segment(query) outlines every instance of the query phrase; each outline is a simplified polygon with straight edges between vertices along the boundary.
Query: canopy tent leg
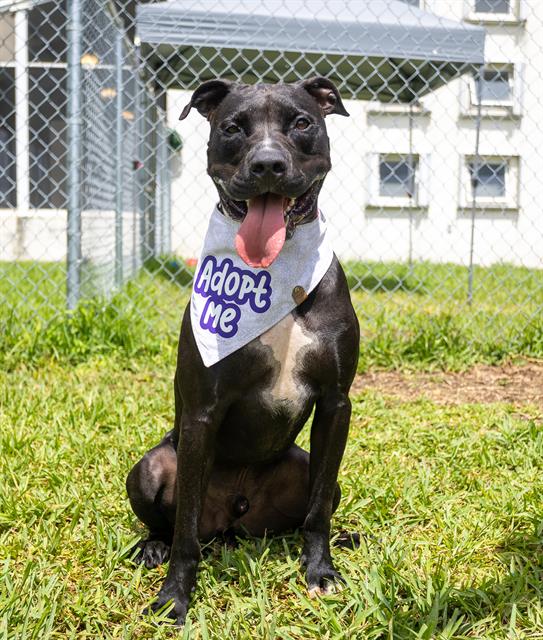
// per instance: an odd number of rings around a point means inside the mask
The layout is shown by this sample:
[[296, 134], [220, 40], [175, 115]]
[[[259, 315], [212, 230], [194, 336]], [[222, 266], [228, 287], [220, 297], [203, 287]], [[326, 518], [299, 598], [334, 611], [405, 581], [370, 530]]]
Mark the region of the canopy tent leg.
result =
[[27, 216], [30, 208], [29, 197], [29, 138], [28, 69], [28, 49], [27, 45], [28, 33], [28, 19], [26, 10], [15, 11], [15, 88], [16, 120], [16, 165], [17, 187], [17, 207], [19, 216]]
[[68, 107], [67, 146], [68, 166], [67, 189], [67, 309], [74, 309], [79, 301], [80, 294], [81, 234], [81, 187], [80, 183], [81, 149], [81, 62], [82, 47], [81, 6], [80, 0], [72, 0], [68, 5], [68, 63], [67, 67]]

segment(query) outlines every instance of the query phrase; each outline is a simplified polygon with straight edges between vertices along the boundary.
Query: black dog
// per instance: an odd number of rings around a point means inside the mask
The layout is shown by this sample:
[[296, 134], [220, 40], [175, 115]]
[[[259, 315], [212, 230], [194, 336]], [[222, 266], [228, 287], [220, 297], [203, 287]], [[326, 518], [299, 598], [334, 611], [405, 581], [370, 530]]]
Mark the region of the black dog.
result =
[[[324, 278], [297, 308], [268, 332], [210, 367], [204, 366], [194, 338], [188, 308], [182, 322], [175, 379], [175, 421], [173, 430], [132, 469], [126, 483], [133, 511], [150, 529], [149, 538], [140, 544], [140, 559], [150, 568], [170, 558], [168, 574], [152, 609], [157, 610], [173, 600], [172, 615], [180, 625], [184, 622], [200, 556], [200, 541], [230, 529], [256, 535], [303, 526], [304, 544], [302, 559], [310, 593], [327, 592], [340, 577], [334, 567], [330, 551], [330, 519], [340, 499], [337, 477], [349, 428], [351, 406], [348, 395], [358, 361], [359, 331], [344, 272], [335, 257]], [[211, 129], [208, 151], [208, 172], [218, 188], [221, 213], [241, 222], [246, 218], [251, 203], [257, 201], [264, 212], [281, 198], [287, 243], [299, 226], [317, 218], [317, 196], [331, 164], [324, 116], [334, 114], [347, 115], [336, 87], [326, 78], [315, 78], [292, 85], [243, 85], [217, 80], [206, 82], [197, 89], [180, 117], [185, 118], [193, 106], [210, 121]], [[310, 455], [293, 443], [314, 408]]]

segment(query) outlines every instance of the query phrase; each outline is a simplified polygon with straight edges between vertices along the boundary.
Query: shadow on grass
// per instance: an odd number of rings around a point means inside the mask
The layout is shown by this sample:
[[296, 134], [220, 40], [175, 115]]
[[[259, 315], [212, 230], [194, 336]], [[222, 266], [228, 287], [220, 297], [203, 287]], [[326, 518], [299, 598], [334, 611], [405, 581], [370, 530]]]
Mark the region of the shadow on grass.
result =
[[[403, 564], [401, 558], [380, 547], [378, 539], [365, 538], [360, 551], [335, 550], [334, 554], [346, 581], [346, 588], [338, 595], [326, 600], [326, 613], [344, 633], [341, 637], [366, 637], [362, 635], [348, 635], [356, 632], [357, 620], [362, 620], [367, 637], [393, 637], [397, 640], [444, 638], [478, 638], [541, 637], [530, 633], [538, 633], [542, 612], [543, 551], [541, 537], [538, 533], [520, 532], [509, 536], [495, 552], [502, 562], [504, 577], [489, 578], [478, 584], [456, 587], [454, 578], [445, 567], [429, 572], [412, 572], [413, 568]], [[318, 621], [322, 608], [317, 601], [310, 599], [305, 586], [304, 571], [300, 566], [303, 540], [300, 530], [286, 534], [259, 538], [241, 537], [217, 538], [203, 545], [202, 567], [211, 582], [227, 586], [235, 583], [235, 589], [249, 593], [255, 573], [259, 575], [264, 565], [281, 567], [291, 592], [299, 598], [299, 606], [306, 616], [313, 614]], [[279, 573], [273, 577], [267, 572], [267, 581], [279, 579]]]
[[147, 260], [144, 265], [144, 269], [150, 274], [159, 276], [170, 282], [177, 284], [183, 287], [187, 287], [191, 285], [194, 277], [195, 270], [195, 266], [188, 265], [181, 259], [174, 257], [154, 257]]
[[379, 269], [374, 271], [369, 268], [361, 269], [356, 265], [345, 263], [344, 267], [347, 278], [349, 289], [355, 291], [363, 291], [369, 293], [382, 293], [407, 292], [420, 294], [424, 292], [424, 283], [414, 277], [408, 268], [398, 268], [398, 267], [381, 274]]
[[[373, 611], [369, 618], [368, 629], [394, 629], [394, 638], [407, 638], [524, 637], [513, 635], [535, 631], [541, 617], [543, 585], [543, 543], [540, 535], [520, 532], [508, 537], [496, 551], [503, 565], [505, 575], [500, 579], [490, 578], [478, 584], [462, 588], [455, 587], [447, 573], [439, 570], [419, 581], [408, 575], [385, 555], [377, 566], [368, 567], [363, 581], [356, 577], [357, 555], [353, 550], [334, 551], [343, 554], [344, 574], [348, 587], [342, 606], [347, 619], [361, 608]], [[236, 553], [246, 554], [258, 560], [265, 557], [280, 563], [285, 554], [295, 566], [299, 563], [303, 539], [299, 530], [286, 535], [259, 539], [251, 538], [239, 539], [234, 546], [224, 545], [224, 541], [216, 540], [209, 550], [208, 562], [216, 562], [221, 558], [236, 563]], [[300, 578], [305, 573], [300, 567]]]
[[[497, 627], [507, 631], [510, 637], [529, 637], [514, 634], [531, 632], [540, 623], [542, 613], [543, 583], [543, 544], [541, 536], [527, 532], [520, 532], [509, 535], [497, 552], [507, 572], [502, 579], [489, 579], [476, 586], [451, 591], [449, 606], [459, 610], [465, 619], [460, 629], [465, 633], [476, 630], [485, 621], [494, 620]], [[533, 629], [529, 629], [529, 625], [534, 625]]]

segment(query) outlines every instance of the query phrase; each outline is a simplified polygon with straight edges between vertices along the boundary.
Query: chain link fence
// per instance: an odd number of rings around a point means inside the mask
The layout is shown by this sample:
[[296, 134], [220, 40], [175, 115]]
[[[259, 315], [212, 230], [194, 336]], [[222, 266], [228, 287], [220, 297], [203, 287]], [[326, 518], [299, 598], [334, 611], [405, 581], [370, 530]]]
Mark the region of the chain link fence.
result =
[[[336, 79], [352, 117], [327, 120], [334, 164], [319, 201], [328, 218], [336, 252], [346, 268], [356, 307], [369, 333], [410, 316], [460, 319], [473, 333], [495, 331], [510, 342], [540, 319], [543, 304], [543, 231], [540, 151], [543, 147], [541, 61], [543, 50], [543, 6], [535, 0], [468, 0], [350, 1], [285, 0], [146, 3], [93, 0], [0, 2], [0, 308], [12, 317], [34, 317], [47, 320], [92, 298], [128, 302], [145, 318], [147, 309], [163, 309], [167, 325], [176, 329], [216, 194], [206, 171], [207, 123], [194, 113], [181, 124], [177, 118], [199, 82], [218, 76], [240, 81], [289, 82], [319, 74]], [[460, 33], [464, 49], [483, 31], [485, 36], [484, 65], [445, 51]], [[254, 34], [274, 38], [275, 47], [254, 47]], [[352, 41], [353, 24], [364, 30]], [[356, 54], [371, 45], [374, 53]]]

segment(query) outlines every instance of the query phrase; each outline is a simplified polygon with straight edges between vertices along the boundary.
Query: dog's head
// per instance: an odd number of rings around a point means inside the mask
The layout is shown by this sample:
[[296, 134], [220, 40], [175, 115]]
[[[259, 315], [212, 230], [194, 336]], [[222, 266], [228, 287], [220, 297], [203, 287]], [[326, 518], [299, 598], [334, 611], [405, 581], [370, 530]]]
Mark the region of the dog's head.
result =
[[241, 258], [252, 267], [268, 267], [275, 259], [283, 246], [287, 233], [293, 233], [295, 226], [314, 218], [317, 213], [317, 198], [324, 179], [331, 167], [329, 144], [324, 118], [331, 114], [349, 115], [343, 105], [338, 90], [330, 80], [317, 77], [294, 84], [246, 85], [217, 80], [206, 82], [197, 89], [180, 116], [183, 120], [193, 107], [209, 120], [211, 127], [208, 149], [208, 172], [217, 186], [223, 213], [242, 222], [236, 240], [236, 248]]

